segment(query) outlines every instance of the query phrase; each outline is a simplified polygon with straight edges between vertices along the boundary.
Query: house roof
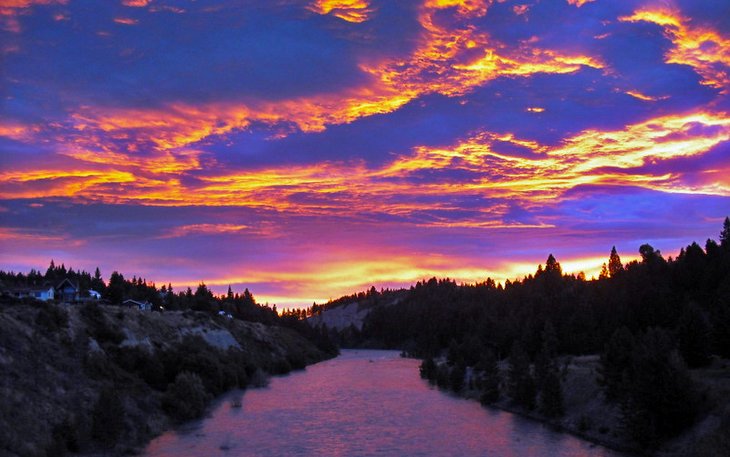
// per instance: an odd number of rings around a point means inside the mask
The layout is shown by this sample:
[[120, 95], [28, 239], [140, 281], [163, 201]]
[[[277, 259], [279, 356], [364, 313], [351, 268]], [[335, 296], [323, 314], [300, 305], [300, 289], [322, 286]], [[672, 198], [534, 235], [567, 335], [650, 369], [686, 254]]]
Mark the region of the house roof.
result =
[[72, 283], [68, 278], [66, 278], [62, 281], [56, 287], [56, 289], [60, 289], [64, 288], [66, 284], [67, 284], [73, 288], [73, 289], [78, 290], [80, 285]]

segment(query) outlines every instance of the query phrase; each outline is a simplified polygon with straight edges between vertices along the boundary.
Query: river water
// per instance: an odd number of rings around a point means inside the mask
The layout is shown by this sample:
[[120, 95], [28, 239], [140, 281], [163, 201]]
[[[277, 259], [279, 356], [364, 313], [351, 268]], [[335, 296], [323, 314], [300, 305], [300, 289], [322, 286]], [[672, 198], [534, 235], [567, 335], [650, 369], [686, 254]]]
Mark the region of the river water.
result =
[[555, 431], [539, 423], [505, 412], [484, 408], [477, 403], [440, 392], [419, 377], [417, 360], [400, 358], [396, 351], [344, 350], [338, 358], [310, 366], [307, 370], [272, 379], [268, 387], [234, 392], [222, 398], [207, 417], [178, 430], [165, 433], [151, 442], [142, 455], [146, 457], [251, 456], [484, 456], [616, 457], [620, 454]]

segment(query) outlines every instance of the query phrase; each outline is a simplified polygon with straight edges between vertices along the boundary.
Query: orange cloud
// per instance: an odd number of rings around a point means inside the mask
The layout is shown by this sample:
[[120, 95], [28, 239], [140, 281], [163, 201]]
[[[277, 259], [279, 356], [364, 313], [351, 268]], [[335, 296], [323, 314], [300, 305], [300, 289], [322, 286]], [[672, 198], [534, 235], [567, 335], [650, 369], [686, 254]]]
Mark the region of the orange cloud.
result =
[[697, 25], [691, 25], [689, 19], [684, 17], [677, 11], [669, 9], [643, 9], [636, 11], [633, 15], [619, 18], [619, 20], [626, 22], [648, 22], [663, 26], [666, 35], [672, 42], [674, 46], [667, 53], [665, 57], [667, 63], [671, 63], [691, 66], [703, 79], [702, 84], [718, 89], [725, 95], [730, 89], [730, 38], [724, 36], [710, 28]]
[[650, 96], [634, 90], [628, 90], [630, 91], [626, 91], [626, 94], [643, 101], [655, 101], [664, 100], [670, 98], [667, 96], [662, 96], [658, 97]]
[[313, 0], [315, 1], [306, 8], [316, 13], [324, 15], [330, 14], [345, 21], [355, 23], [359, 23], [367, 21], [374, 10], [370, 5], [369, 1], [365, 0]]
[[122, 0], [122, 5], [129, 7], [144, 7], [150, 4], [152, 0]]
[[513, 12], [517, 15], [522, 15], [528, 12], [530, 6], [526, 4], [522, 4], [524, 5], [515, 5], [513, 8]]
[[123, 17], [113, 18], [113, 22], [125, 25], [134, 25], [138, 24], [139, 21], [135, 19]]
[[[698, 112], [690, 114], [655, 118], [614, 131], [587, 130], [564, 140], [559, 146], [547, 146], [506, 133], [482, 132], [449, 147], [437, 148], [422, 146], [381, 166], [369, 168], [363, 161], [325, 162], [302, 166], [274, 166], [243, 171], [224, 169], [214, 162], [203, 160], [197, 151], [164, 151], [147, 159], [121, 154], [105, 153], [101, 155], [74, 149], [64, 153], [80, 163], [75, 170], [34, 170], [1, 172], [0, 198], [65, 197], [104, 202], [172, 206], [242, 206], [310, 216], [339, 214], [356, 209], [358, 214], [386, 214], [408, 218], [410, 224], [437, 227], [496, 228], [523, 226], [505, 220], [510, 208], [507, 201], [517, 201], [525, 207], [555, 204], [567, 191], [583, 185], [634, 186], [660, 191], [730, 196], [730, 186], [725, 169], [709, 170], [701, 175], [688, 177], [680, 170], [652, 172], [650, 165], [674, 159], [700, 156], [730, 138], [730, 118], [724, 113]], [[448, 212], [462, 210], [459, 198], [478, 198], [484, 202], [468, 215], [455, 218]], [[530, 156], [501, 153], [498, 146], [506, 143], [531, 151]], [[239, 226], [202, 226], [186, 227], [190, 231], [201, 233], [211, 230], [239, 230]], [[197, 178], [187, 183], [181, 177], [194, 171]], [[426, 219], [416, 217], [423, 212], [436, 214]], [[450, 177], [455, 170], [462, 173], [457, 181]], [[526, 225], [532, 227], [550, 227], [544, 223]], [[425, 174], [429, 176], [428, 183], [417, 178]]]
[[16, 123], [5, 123], [0, 125], [0, 137], [5, 137], [21, 141], [30, 139], [36, 133], [41, 130], [36, 126], [29, 126]]
[[588, 3], [590, 3], [597, 0], [567, 0], [568, 4], [573, 5], [580, 8], [582, 6]]
[[17, 16], [27, 13], [31, 8], [37, 5], [66, 4], [69, 0], [0, 0], [0, 27], [10, 32], [17, 33], [21, 33], [21, 27], [19, 22]]

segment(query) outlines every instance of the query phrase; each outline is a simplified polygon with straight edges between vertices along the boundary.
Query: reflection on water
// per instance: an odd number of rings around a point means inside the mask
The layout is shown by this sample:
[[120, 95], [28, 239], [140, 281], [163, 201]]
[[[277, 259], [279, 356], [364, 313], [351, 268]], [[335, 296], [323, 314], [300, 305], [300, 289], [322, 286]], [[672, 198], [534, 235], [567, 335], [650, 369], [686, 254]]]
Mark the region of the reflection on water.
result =
[[552, 430], [538, 423], [504, 412], [482, 408], [478, 403], [457, 398], [438, 391], [419, 378], [416, 360], [399, 358], [396, 351], [348, 350], [335, 359], [309, 367], [306, 371], [272, 379], [268, 388], [234, 392], [221, 400], [209, 417], [179, 430], [162, 435], [150, 444], [143, 455], [148, 457], [221, 456], [524, 456], [615, 456], [619, 454]]

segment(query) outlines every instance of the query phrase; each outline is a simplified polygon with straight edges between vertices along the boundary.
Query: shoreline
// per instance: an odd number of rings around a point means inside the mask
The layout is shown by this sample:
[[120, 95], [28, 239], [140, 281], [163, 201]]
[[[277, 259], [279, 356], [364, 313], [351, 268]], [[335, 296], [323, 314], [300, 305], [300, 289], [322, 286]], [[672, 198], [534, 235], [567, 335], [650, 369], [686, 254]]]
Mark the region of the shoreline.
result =
[[[565, 433], [595, 445], [599, 445], [608, 449], [626, 454], [629, 457], [638, 457], [643, 455], [640, 450], [627, 444], [623, 445], [613, 441], [600, 438], [599, 436], [591, 435], [557, 421], [544, 417], [537, 413], [526, 411], [518, 407], [513, 407], [496, 403], [492, 404], [482, 404], [476, 396], [476, 391], [471, 391], [460, 394], [447, 391], [445, 393], [450, 393], [467, 400], [476, 402], [486, 409], [493, 409], [510, 413], [548, 426], [561, 433]], [[440, 391], [444, 392], [444, 390], [437, 387]]]

